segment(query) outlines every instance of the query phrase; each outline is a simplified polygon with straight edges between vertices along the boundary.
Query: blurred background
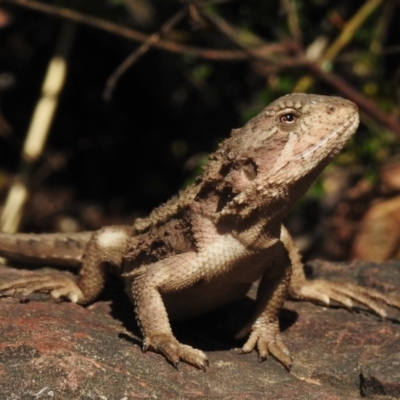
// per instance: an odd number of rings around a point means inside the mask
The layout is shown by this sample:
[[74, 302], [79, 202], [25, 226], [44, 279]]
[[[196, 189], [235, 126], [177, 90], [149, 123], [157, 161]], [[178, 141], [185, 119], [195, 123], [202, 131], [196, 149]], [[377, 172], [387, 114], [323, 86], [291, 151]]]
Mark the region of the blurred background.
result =
[[[130, 224], [137, 216], [143, 216], [193, 181], [207, 157], [232, 130], [241, 126], [278, 96], [293, 92], [306, 92], [346, 97], [359, 105], [362, 122], [356, 136], [323, 174], [288, 218], [286, 222], [306, 258], [386, 260], [400, 256], [400, 105], [400, 1], [296, 0], [205, 0], [201, 1], [129, 0], [42, 1], [0, 0], [0, 203], [4, 218], [13, 220], [13, 230], [36, 232], [93, 230], [107, 224]], [[44, 141], [43, 149], [30, 150], [26, 138], [38, 121], [49, 121], [41, 139], [34, 135], [30, 145]], [[17, 201], [10, 197], [10, 190], [21, 184], [26, 194]], [[10, 213], [5, 205], [11, 201], [19, 210]], [[58, 82], [58, 89], [49, 89], [52, 79]], [[45, 112], [43, 104], [54, 101]]]

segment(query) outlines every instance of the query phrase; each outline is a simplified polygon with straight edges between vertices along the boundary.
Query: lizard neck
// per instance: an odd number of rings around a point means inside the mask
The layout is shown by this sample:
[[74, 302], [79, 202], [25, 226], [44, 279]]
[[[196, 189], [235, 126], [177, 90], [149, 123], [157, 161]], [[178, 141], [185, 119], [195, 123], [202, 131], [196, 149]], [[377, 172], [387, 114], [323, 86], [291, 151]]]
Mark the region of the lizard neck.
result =
[[277, 240], [279, 240], [282, 220], [291, 210], [300, 197], [306, 192], [317, 175], [320, 173], [324, 166], [322, 164], [301, 178], [291, 184], [272, 184], [267, 186], [264, 195], [260, 196], [255, 193], [251, 196], [243, 203], [237, 205], [236, 212], [220, 216], [217, 224], [218, 230], [222, 233], [229, 231], [234, 236], [244, 244], [247, 248], [257, 250], [271, 246]]

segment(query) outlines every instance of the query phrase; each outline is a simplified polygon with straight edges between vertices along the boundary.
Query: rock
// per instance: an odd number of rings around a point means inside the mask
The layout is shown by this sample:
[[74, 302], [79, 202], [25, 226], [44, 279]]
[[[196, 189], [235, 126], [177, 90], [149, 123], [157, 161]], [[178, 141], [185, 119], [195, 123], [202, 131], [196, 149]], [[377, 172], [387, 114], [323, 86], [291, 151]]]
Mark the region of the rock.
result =
[[[134, 399], [139, 398], [206, 399], [356, 399], [361, 397], [387, 399], [400, 398], [400, 324], [391, 319], [384, 321], [364, 311], [350, 312], [340, 308], [327, 308], [307, 303], [287, 302], [281, 316], [283, 336], [294, 358], [293, 368], [290, 373], [272, 358], [262, 363], [258, 363], [256, 353], [240, 355], [230, 348], [239, 347], [241, 343], [233, 340], [234, 333], [251, 313], [253, 301], [249, 298], [195, 320], [173, 324], [173, 330], [180, 340], [204, 350], [209, 355], [210, 365], [206, 373], [184, 364], [177, 370], [156, 353], [141, 353], [139, 334], [134, 321], [133, 307], [125, 296], [119, 283], [113, 280], [100, 300], [89, 307], [83, 307], [69, 303], [55, 303], [44, 297], [36, 296], [24, 304], [14, 298], [0, 298], [0, 399]], [[400, 262], [394, 262], [381, 265], [368, 263], [342, 263], [314, 262], [311, 266], [315, 276], [344, 280], [348, 279], [386, 291], [396, 291], [400, 285]], [[0, 266], [0, 279], [10, 279], [28, 272]], [[393, 311], [390, 317], [399, 318], [400, 314]]]
[[359, 229], [352, 246], [351, 257], [356, 259], [380, 262], [400, 257], [400, 233], [399, 229], [400, 223], [400, 195], [389, 199], [381, 199], [372, 204], [364, 216], [360, 224]]

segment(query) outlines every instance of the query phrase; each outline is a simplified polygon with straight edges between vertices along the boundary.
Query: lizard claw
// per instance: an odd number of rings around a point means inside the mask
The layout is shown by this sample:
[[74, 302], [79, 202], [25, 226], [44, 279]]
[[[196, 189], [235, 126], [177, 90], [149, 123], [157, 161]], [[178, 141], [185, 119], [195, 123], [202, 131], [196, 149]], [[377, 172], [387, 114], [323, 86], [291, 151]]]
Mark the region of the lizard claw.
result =
[[147, 343], [143, 341], [142, 344], [142, 349], [141, 347], [142, 353], [143, 353], [147, 352], [148, 348], [147, 344], [145, 344]]
[[300, 285], [290, 289], [290, 295], [295, 299], [321, 302], [328, 305], [333, 301], [347, 308], [352, 309], [357, 303], [366, 307], [384, 319], [388, 315], [382, 305], [385, 304], [400, 309], [400, 300], [381, 293], [373, 289], [363, 287], [350, 283], [339, 283], [322, 280], [306, 280]]
[[[249, 338], [240, 351], [241, 354], [250, 353], [255, 348], [257, 348], [258, 354], [258, 359], [261, 363], [266, 360], [268, 355], [271, 355], [278, 361], [288, 370], [290, 370], [292, 363], [292, 358], [280, 335], [278, 321], [274, 322], [256, 322], [251, 328], [251, 332]], [[246, 327], [235, 337], [240, 337], [250, 329]]]
[[150, 336], [152, 337], [146, 337], [143, 343], [143, 347], [144, 351], [151, 349], [164, 355], [164, 356], [177, 370], [181, 361], [188, 363], [206, 372], [206, 366], [208, 366], [208, 359], [202, 351], [195, 349], [190, 346], [179, 343], [172, 335], [160, 333]]

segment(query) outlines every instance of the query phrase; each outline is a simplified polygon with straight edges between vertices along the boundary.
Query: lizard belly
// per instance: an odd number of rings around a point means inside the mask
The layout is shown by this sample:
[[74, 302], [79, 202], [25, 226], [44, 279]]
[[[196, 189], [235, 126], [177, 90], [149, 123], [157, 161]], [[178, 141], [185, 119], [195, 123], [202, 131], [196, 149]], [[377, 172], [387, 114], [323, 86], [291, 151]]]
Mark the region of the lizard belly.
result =
[[226, 235], [219, 238], [197, 255], [195, 263], [196, 267], [208, 272], [204, 274], [207, 278], [195, 283], [190, 287], [178, 291], [174, 291], [162, 294], [170, 319], [183, 319], [199, 315], [213, 310], [243, 298], [249, 290], [252, 284], [268, 271], [269, 262], [274, 255], [274, 246], [256, 252], [250, 251], [231, 235]]
[[178, 292], [170, 293], [162, 295], [170, 320], [179, 320], [191, 318], [211, 311], [224, 306], [245, 297], [253, 283], [225, 283], [221, 285], [221, 282], [216, 281], [207, 284], [189, 288]]

